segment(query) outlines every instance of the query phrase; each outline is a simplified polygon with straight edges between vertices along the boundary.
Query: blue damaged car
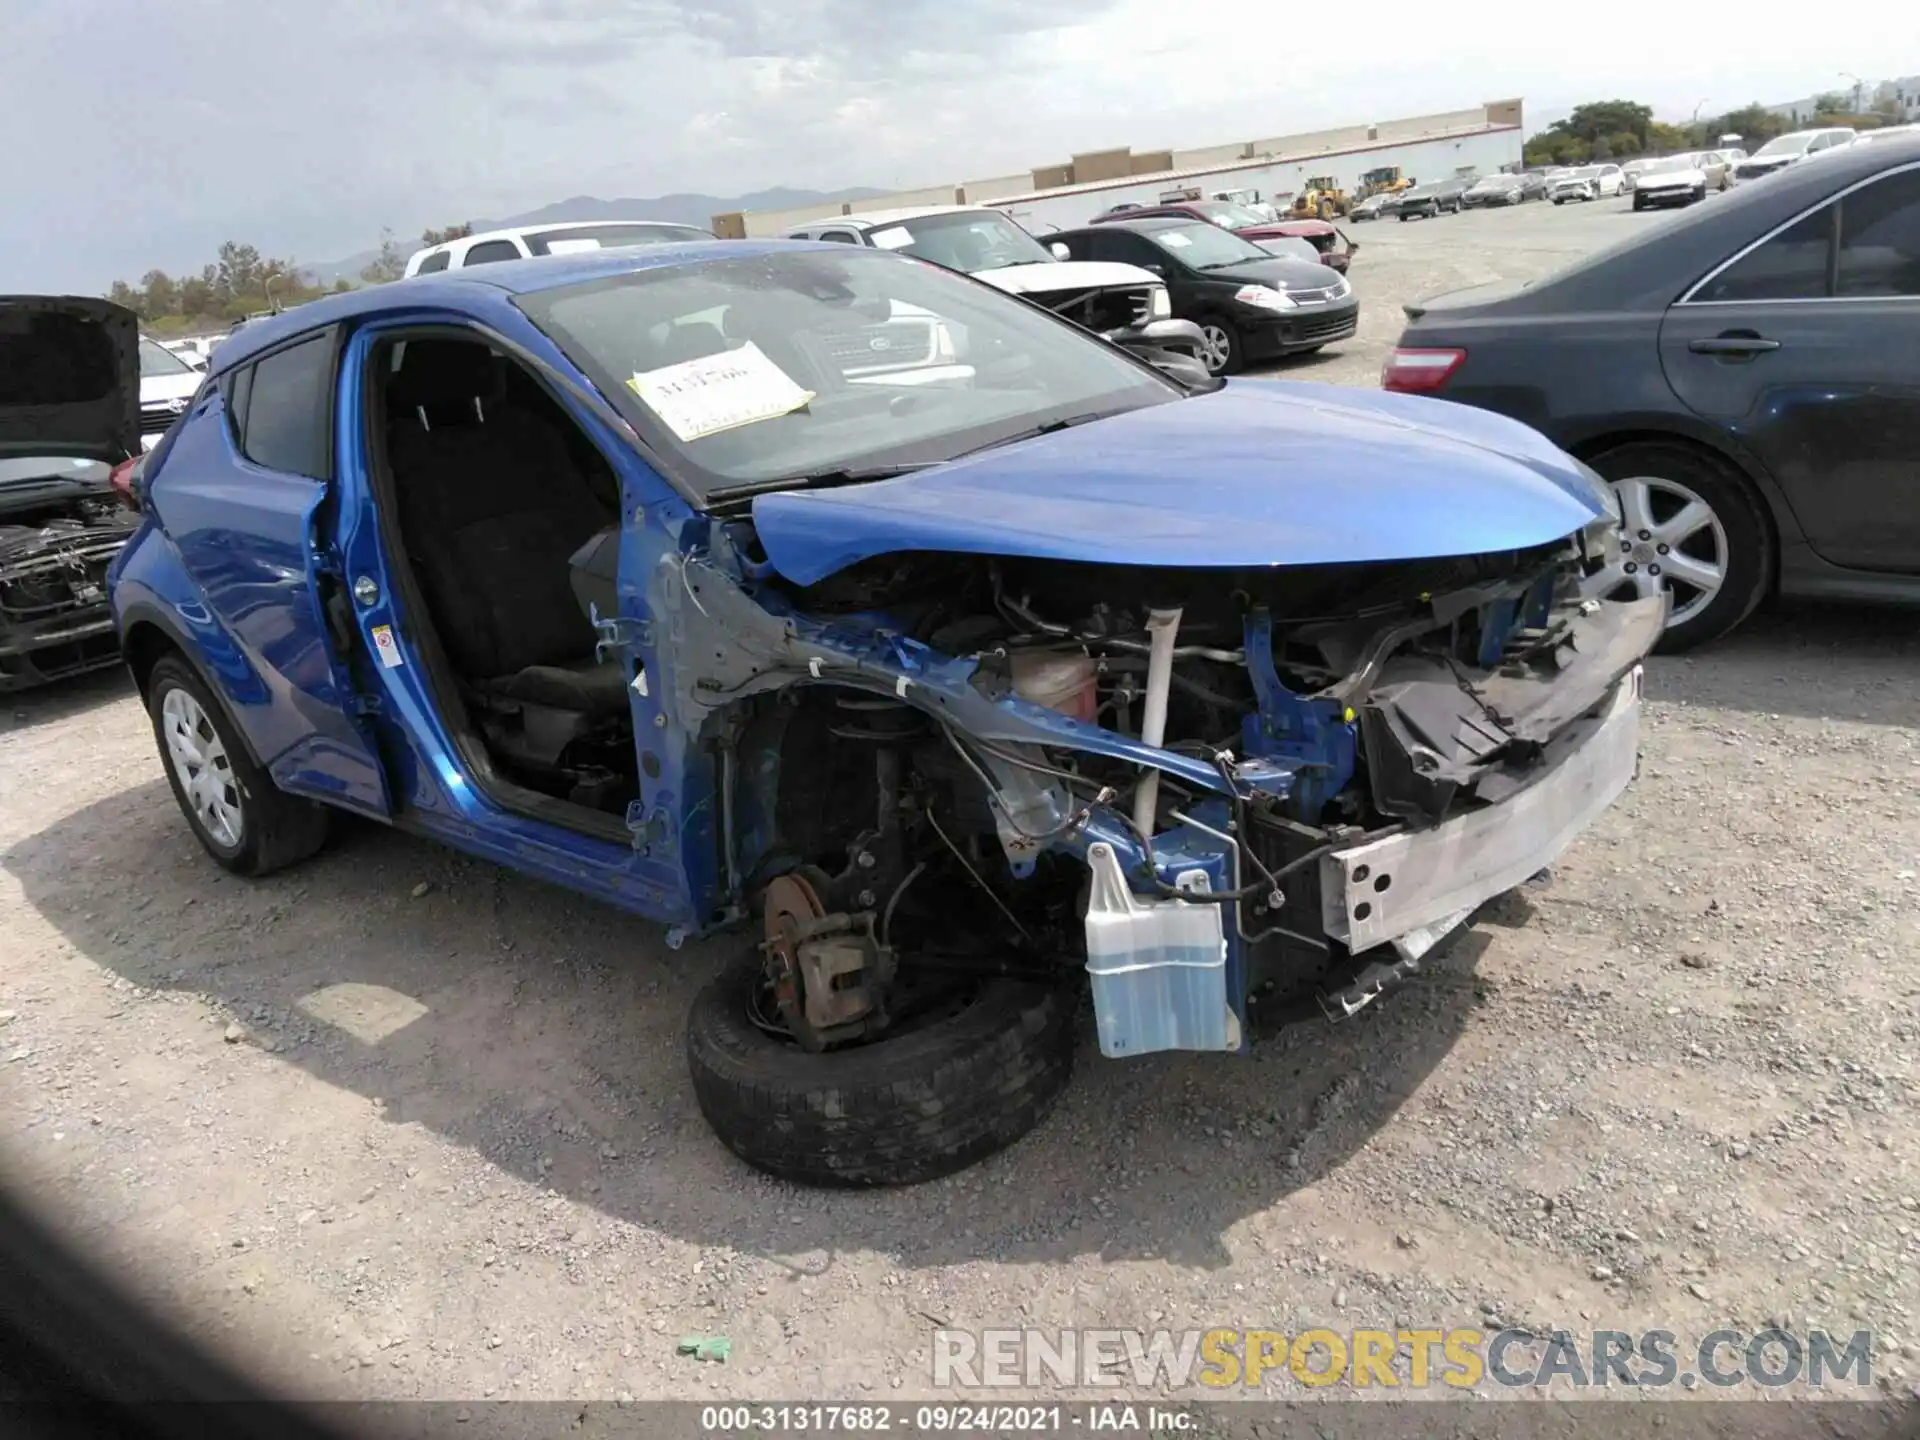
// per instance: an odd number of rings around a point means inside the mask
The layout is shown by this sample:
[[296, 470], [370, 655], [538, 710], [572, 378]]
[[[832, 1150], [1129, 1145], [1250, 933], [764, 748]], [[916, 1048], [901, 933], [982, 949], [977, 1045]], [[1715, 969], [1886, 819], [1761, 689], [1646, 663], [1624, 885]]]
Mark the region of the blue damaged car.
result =
[[177, 800], [201, 845], [228, 870], [258, 876], [319, 851], [335, 810], [385, 821], [665, 924], [670, 944], [737, 928], [741, 949], [693, 1004], [687, 1042], [696, 1099], [723, 1142], [756, 1167], [817, 1184], [899, 1184], [955, 1170], [1030, 1129], [1067, 1081], [1086, 996], [1103, 1056], [1246, 1047], [1249, 996], [1315, 997], [1334, 1018], [1367, 1004], [1487, 901], [1539, 873], [1622, 792], [1636, 768], [1641, 660], [1661, 632], [1665, 601], [1590, 597], [1617, 527], [1605, 485], [1530, 429], [1483, 411], [1412, 397], [1289, 383], [1171, 378], [1058, 317], [957, 274], [888, 252], [805, 242], [714, 242], [532, 260], [404, 281], [316, 302], [246, 327], [217, 351], [204, 388], [137, 477], [142, 522], [110, 574], [112, 611]]

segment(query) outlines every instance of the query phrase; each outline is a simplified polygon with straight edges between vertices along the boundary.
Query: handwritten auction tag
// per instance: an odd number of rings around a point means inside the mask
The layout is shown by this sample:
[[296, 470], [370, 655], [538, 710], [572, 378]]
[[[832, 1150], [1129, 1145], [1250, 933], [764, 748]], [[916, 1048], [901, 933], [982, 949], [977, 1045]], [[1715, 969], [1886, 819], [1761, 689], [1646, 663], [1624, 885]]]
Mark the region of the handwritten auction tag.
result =
[[682, 442], [786, 415], [809, 404], [816, 397], [786, 374], [751, 341], [739, 348], [632, 375], [626, 383]]

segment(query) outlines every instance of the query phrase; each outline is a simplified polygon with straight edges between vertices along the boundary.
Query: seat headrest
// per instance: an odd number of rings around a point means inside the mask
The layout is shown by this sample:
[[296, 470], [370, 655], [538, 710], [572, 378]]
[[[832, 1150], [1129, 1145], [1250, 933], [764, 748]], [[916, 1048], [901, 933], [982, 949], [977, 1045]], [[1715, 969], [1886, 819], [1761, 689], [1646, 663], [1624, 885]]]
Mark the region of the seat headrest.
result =
[[497, 360], [484, 344], [446, 339], [407, 339], [399, 367], [389, 384], [389, 405], [405, 410], [453, 405], [469, 405], [476, 397], [484, 402], [496, 400], [504, 391], [504, 378]]

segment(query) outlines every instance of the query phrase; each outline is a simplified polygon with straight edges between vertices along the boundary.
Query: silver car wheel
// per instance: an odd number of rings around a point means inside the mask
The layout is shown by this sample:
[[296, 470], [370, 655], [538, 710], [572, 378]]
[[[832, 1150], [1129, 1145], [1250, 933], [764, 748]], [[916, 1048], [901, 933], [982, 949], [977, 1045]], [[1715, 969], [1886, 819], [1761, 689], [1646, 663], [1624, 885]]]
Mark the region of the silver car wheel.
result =
[[1202, 341], [1201, 357], [1210, 373], [1218, 374], [1230, 363], [1232, 356], [1232, 338], [1222, 325], [1211, 322], [1201, 324]]
[[196, 819], [219, 845], [228, 850], [238, 848], [245, 830], [237, 779], [220, 736], [198, 701], [184, 689], [169, 689], [162, 702], [163, 731], [170, 760], [184, 796]]
[[1611, 482], [1620, 503], [1622, 526], [1620, 543], [1604, 570], [1592, 576], [1585, 588], [1590, 596], [1605, 597], [1627, 594], [1644, 598], [1664, 593], [1670, 595], [1669, 628], [1690, 621], [1714, 601], [1725, 584], [1730, 548], [1726, 530], [1709, 504], [1684, 484], [1660, 477], [1630, 477]]

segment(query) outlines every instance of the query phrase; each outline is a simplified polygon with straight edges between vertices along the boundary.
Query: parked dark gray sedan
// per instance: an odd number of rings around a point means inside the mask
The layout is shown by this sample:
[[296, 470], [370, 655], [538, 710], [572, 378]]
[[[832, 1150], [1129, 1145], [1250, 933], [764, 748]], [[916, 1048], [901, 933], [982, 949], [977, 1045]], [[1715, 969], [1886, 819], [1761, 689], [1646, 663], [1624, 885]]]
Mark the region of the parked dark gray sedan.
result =
[[1664, 648], [1681, 649], [1727, 632], [1770, 593], [1920, 603], [1920, 137], [1839, 151], [1680, 214], [1539, 282], [1464, 290], [1405, 307], [1410, 322], [1382, 372], [1385, 386], [1488, 408], [1530, 423], [1613, 482], [1625, 522], [1617, 555], [1590, 580], [1595, 592], [1668, 593], [1672, 602]]

